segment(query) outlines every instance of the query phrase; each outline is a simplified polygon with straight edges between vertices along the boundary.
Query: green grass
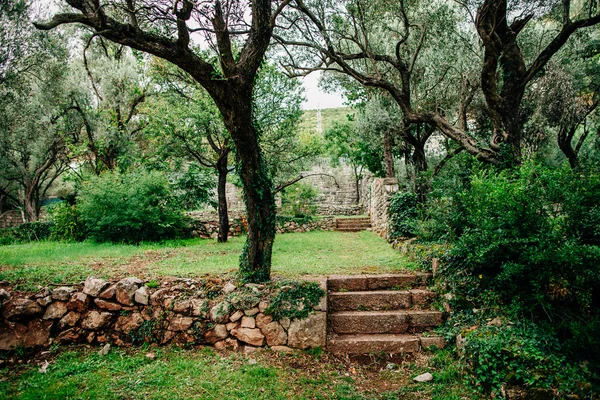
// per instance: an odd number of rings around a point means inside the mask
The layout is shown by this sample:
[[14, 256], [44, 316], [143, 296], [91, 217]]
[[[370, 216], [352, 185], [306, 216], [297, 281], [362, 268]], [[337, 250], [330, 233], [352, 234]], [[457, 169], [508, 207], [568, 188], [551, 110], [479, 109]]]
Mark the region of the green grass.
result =
[[[430, 358], [420, 357], [416, 362], [404, 363], [393, 371], [387, 370], [385, 362], [378, 365], [359, 365], [346, 360], [324, 355], [314, 355], [300, 352], [289, 355], [266, 351], [246, 356], [228, 353], [218, 353], [210, 349], [185, 349], [174, 347], [150, 350], [156, 355], [152, 360], [146, 356], [149, 349], [143, 347], [126, 350], [112, 349], [107, 356], [99, 356], [96, 350], [79, 349], [63, 351], [51, 359], [46, 373], [40, 373], [38, 365], [0, 370], [0, 399], [128, 399], [132, 398], [155, 399], [323, 399], [415, 399], [482, 399], [463, 386], [461, 372], [444, 372], [454, 367], [456, 361], [445, 351], [437, 353]], [[411, 378], [425, 370], [434, 373], [434, 382], [414, 385]]]
[[[145, 244], [139, 246], [114, 244], [40, 242], [17, 245], [0, 246], [0, 278], [25, 290], [35, 289], [36, 285], [80, 282], [90, 275], [107, 278], [117, 278], [128, 275], [135, 275], [141, 278], [152, 279], [164, 276], [194, 277], [212, 274], [235, 273], [245, 237], [237, 237], [223, 244], [210, 239], [196, 239], [169, 241], [163, 243]], [[293, 233], [278, 235], [275, 240], [272, 271], [274, 276], [294, 278], [306, 275], [317, 276], [336, 274], [350, 274], [391, 272], [411, 268], [410, 264], [384, 240], [371, 232], [346, 233], [322, 231], [305, 233]]]

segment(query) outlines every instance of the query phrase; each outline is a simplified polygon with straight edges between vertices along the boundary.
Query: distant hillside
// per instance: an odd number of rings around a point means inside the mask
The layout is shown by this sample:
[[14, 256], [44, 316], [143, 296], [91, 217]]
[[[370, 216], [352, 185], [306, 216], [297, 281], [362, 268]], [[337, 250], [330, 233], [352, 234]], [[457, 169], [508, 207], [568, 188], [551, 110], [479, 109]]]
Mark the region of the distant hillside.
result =
[[[347, 115], [355, 113], [352, 109], [347, 107], [341, 108], [333, 108], [321, 110], [323, 133], [336, 122], [342, 123], [347, 121]], [[304, 132], [317, 133], [317, 110], [305, 110], [300, 126], [300, 131]]]

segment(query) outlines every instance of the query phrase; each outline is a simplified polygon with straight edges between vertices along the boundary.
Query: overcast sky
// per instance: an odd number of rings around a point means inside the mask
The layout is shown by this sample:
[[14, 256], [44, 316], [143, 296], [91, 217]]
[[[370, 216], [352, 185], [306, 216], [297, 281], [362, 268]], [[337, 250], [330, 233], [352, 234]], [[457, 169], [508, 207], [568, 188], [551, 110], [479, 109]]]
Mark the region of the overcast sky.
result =
[[318, 86], [318, 81], [320, 72], [314, 72], [303, 79], [303, 84], [305, 88], [305, 94], [306, 100], [301, 107], [306, 110], [332, 108], [345, 107], [344, 102], [346, 99], [340, 94], [331, 94], [323, 92]]

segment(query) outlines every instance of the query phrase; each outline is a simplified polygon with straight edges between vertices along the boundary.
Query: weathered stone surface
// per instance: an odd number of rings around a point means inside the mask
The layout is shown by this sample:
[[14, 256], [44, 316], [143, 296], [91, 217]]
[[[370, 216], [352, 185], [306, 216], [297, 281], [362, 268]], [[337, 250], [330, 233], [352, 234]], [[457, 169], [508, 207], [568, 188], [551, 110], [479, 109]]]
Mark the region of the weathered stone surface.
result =
[[287, 346], [271, 346], [271, 350], [285, 353], [289, 354], [294, 352], [294, 349], [291, 348]]
[[223, 341], [219, 341], [215, 343], [214, 342], [213, 348], [214, 346], [215, 350], [219, 351], [223, 350], [227, 348], [227, 344], [226, 344], [225, 340], [221, 340]]
[[28, 317], [33, 317], [37, 315], [40, 315], [43, 311], [42, 307], [35, 301], [28, 299], [19, 298], [15, 298], [5, 303], [2, 307], [2, 312], [5, 319], [11, 320], [15, 320]]
[[227, 330], [230, 331], [233, 329], [234, 329], [240, 325], [238, 322], [231, 322], [226, 324]]
[[196, 299], [191, 299], [190, 301], [190, 305], [191, 313], [193, 316], [202, 318], [206, 318], [207, 315], [209, 310], [208, 302], [204, 300]]
[[98, 297], [103, 299], [108, 300], [113, 299], [116, 293], [116, 285], [112, 285], [98, 295]]
[[67, 303], [58, 301], [56, 301], [49, 305], [46, 310], [42, 318], [45, 320], [54, 319], [59, 319], [63, 317], [67, 312]]
[[177, 313], [186, 314], [188, 313], [190, 309], [190, 305], [191, 305], [189, 300], [183, 300], [181, 301], [175, 301], [173, 305], [173, 311]]
[[247, 310], [244, 311], [244, 314], [247, 316], [253, 316], [259, 313], [260, 311], [258, 307], [254, 307], [254, 308]]
[[238, 310], [232, 314], [231, 313], [230, 320], [232, 322], [236, 322], [241, 319], [244, 316], [244, 312]]
[[423, 308], [428, 307], [431, 302], [435, 297], [435, 293], [427, 290], [414, 289], [410, 291], [412, 295], [412, 301], [413, 305], [417, 308]]
[[435, 346], [440, 349], [445, 347], [446, 346], [446, 342], [444, 338], [439, 336], [431, 336], [425, 337], [423, 336], [419, 339], [421, 339], [421, 347], [425, 349], [431, 347], [431, 346]]
[[282, 326], [283, 328], [287, 330], [290, 326], [291, 324], [291, 320], [288, 318], [283, 318], [285, 319], [281, 319], [279, 322]]
[[288, 330], [288, 347], [303, 349], [318, 347], [325, 347], [326, 343], [326, 313], [322, 312], [317, 312], [316, 314], [312, 315], [305, 319], [301, 320], [294, 319], [291, 324]]
[[68, 310], [72, 311], [83, 312], [87, 309], [90, 302], [90, 298], [87, 294], [80, 292], [75, 292], [71, 297], [67, 306]]
[[433, 380], [433, 377], [431, 373], [426, 373], [419, 375], [414, 378], [413, 377], [413, 381], [418, 382], [427, 382]]
[[[11, 296], [4, 288], [0, 289], [0, 303], [10, 299], [11, 297]], [[47, 297], [49, 294], [49, 290], [46, 288], [45, 288], [48, 293], [43, 296], [39, 296], [42, 297]]]
[[416, 352], [420, 350], [420, 341], [418, 337], [412, 335], [390, 334], [379, 334], [375, 335], [368, 334], [364, 335], [341, 335], [330, 339], [327, 345], [327, 350], [332, 353], [355, 354], [361, 354], [381, 352], [396, 354]]
[[21, 347], [29, 347], [42, 346], [48, 344], [50, 333], [50, 329], [52, 325], [52, 321], [44, 321], [37, 319], [25, 324], [14, 324], [13, 327], [4, 325], [0, 326], [0, 350], [11, 350], [18, 346]]
[[371, 291], [367, 292], [348, 292], [330, 293], [328, 297], [329, 301], [329, 307], [330, 311], [342, 311], [369, 310], [373, 311], [380, 310], [395, 310], [409, 308], [412, 304], [412, 294], [408, 291]]
[[135, 293], [139, 287], [143, 282], [137, 278], [126, 278], [116, 283], [116, 298], [119, 303], [126, 305], [131, 306], [135, 305], [134, 298]]
[[58, 335], [57, 340], [60, 342], [74, 342], [78, 341], [81, 336], [81, 332], [79, 328], [72, 328], [62, 332]]
[[271, 346], [275, 346], [286, 345], [288, 337], [287, 334], [283, 328], [277, 321], [274, 321], [261, 328], [262, 333], [264, 334], [268, 345]]
[[86, 314], [83, 319], [81, 325], [84, 329], [88, 329], [93, 330], [105, 327], [111, 322], [112, 314], [108, 312], [99, 312], [94, 310]]
[[329, 326], [332, 331], [339, 334], [365, 334], [370, 333], [374, 334], [385, 333], [403, 333], [407, 331], [410, 325], [410, 319], [409, 312], [405, 311], [344, 311], [340, 312], [330, 313], [329, 318]]
[[355, 291], [363, 291], [368, 290], [367, 281], [366, 276], [362, 275], [347, 276], [339, 275], [332, 275], [328, 280], [328, 289], [335, 292], [340, 290]]
[[241, 328], [232, 329], [231, 334], [239, 340], [245, 343], [255, 346], [263, 346], [265, 341], [265, 337], [259, 329]]
[[255, 328], [256, 326], [256, 322], [254, 318], [244, 316], [242, 319], [241, 323], [241, 327], [244, 328]]
[[210, 319], [214, 322], [219, 323], [223, 323], [227, 322], [229, 318], [230, 306], [229, 302], [223, 301], [211, 308], [210, 313]]
[[191, 317], [177, 316], [175, 316], [171, 321], [168, 328], [171, 331], [184, 331], [190, 328], [195, 320]]
[[226, 338], [228, 337], [228, 331], [226, 327], [226, 325], [222, 324], [216, 324], [213, 329], [209, 330], [204, 336], [205, 341], [208, 343], [215, 343], [221, 341]]
[[116, 323], [114, 327], [116, 331], [122, 332], [128, 334], [133, 331], [137, 330], [142, 324], [144, 320], [140, 313], [135, 312], [128, 316], [119, 316]]
[[273, 322], [273, 320], [272, 316], [259, 313], [256, 317], [256, 326], [261, 329], [272, 322]]
[[47, 306], [53, 301], [51, 296], [49, 295], [48, 296], [41, 298], [39, 298], [38, 297], [37, 302], [40, 306], [45, 307]]
[[135, 291], [134, 298], [135, 302], [144, 305], [148, 305], [149, 301], [149, 298], [150, 294], [148, 289], [146, 286], [142, 286]]
[[159, 289], [150, 295], [150, 304], [154, 307], [162, 306], [163, 304], [163, 300], [166, 295], [168, 292], [168, 290], [164, 288], [160, 289]]
[[75, 292], [75, 289], [71, 287], [59, 287], [52, 290], [51, 296], [53, 300], [64, 301], [68, 301], [73, 293]]
[[72, 327], [79, 321], [81, 314], [77, 312], [73, 311], [71, 311], [62, 317], [58, 324], [58, 328], [62, 330], [68, 327]]
[[84, 283], [83, 293], [94, 297], [98, 297], [105, 289], [107, 289], [110, 283], [105, 281], [106, 280], [90, 277]]
[[229, 282], [227, 283], [226, 283], [222, 290], [224, 294], [228, 294], [231, 293], [237, 289], [235, 285], [230, 282]]
[[269, 304], [268, 302], [263, 300], [264, 301], [260, 301], [258, 305], [259, 311], [259, 312], [264, 313], [264, 311], [268, 308]]
[[122, 306], [119, 304], [103, 300], [99, 298], [95, 298], [97, 299], [94, 299], [94, 303], [100, 308], [111, 311], [118, 311], [122, 309]]
[[434, 327], [439, 326], [443, 321], [443, 316], [442, 312], [436, 311], [416, 311], [410, 313], [410, 323], [411, 327], [415, 328]]
[[96, 336], [96, 333], [94, 332], [89, 332], [85, 337], [86, 341], [91, 344], [94, 340]]

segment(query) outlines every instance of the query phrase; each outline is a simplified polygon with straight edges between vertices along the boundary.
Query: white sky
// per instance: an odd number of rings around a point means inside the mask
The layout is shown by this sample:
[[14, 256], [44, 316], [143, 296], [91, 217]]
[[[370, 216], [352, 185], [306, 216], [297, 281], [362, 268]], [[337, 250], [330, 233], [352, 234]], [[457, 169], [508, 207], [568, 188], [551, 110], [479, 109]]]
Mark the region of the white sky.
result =
[[303, 79], [303, 85], [305, 89], [305, 95], [306, 99], [302, 106], [302, 108], [306, 110], [344, 107], [344, 102], [347, 100], [339, 93], [334, 94], [326, 93], [318, 87], [318, 83], [321, 72], [314, 72]]

